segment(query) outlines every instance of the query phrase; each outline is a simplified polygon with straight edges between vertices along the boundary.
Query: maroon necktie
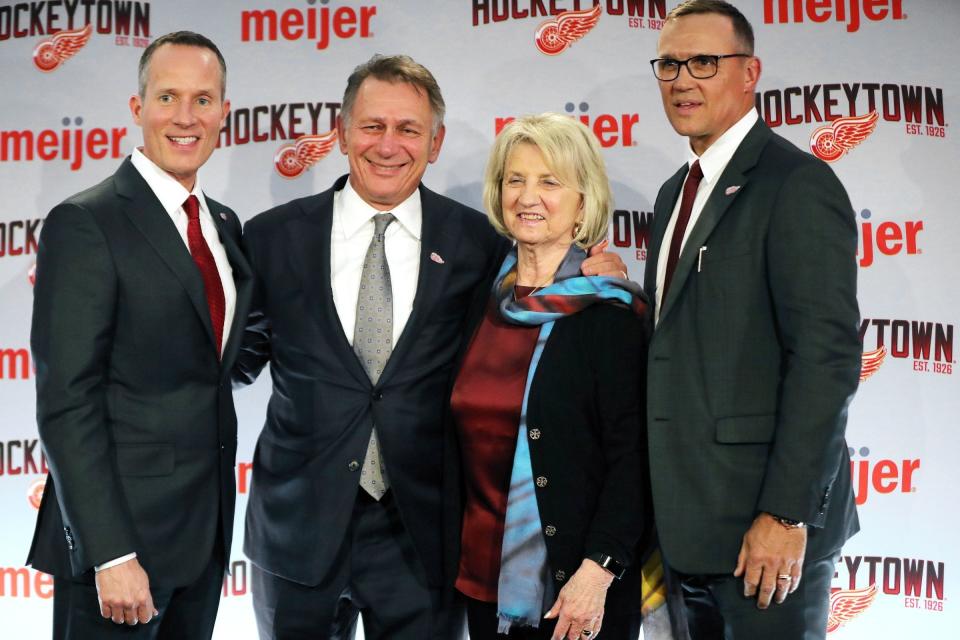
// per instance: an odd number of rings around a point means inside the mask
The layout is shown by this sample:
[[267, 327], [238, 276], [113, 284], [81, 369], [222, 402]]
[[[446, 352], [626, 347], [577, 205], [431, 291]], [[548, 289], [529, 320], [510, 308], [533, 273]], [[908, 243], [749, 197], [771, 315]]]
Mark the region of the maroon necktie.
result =
[[666, 299], [669, 287], [677, 265], [684, 236], [691, 214], [698, 187], [703, 176], [699, 161], [697, 159], [690, 168], [683, 190], [681, 204], [676, 223], [674, 228], [667, 260], [663, 289], [660, 299], [661, 306]]
[[199, 202], [196, 196], [190, 195], [183, 205], [188, 217], [187, 237], [190, 252], [202, 276], [207, 302], [216, 342], [218, 358], [220, 356], [225, 313], [225, 299], [222, 284], [214, 258], [202, 234], [199, 216]]

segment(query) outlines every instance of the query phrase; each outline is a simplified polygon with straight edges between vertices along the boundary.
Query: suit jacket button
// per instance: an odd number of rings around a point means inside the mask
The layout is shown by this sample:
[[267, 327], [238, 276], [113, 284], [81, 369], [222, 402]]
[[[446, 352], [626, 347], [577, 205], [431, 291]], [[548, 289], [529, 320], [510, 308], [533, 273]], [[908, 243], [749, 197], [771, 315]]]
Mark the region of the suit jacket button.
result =
[[545, 527], [545, 533], [547, 536], [551, 536], [551, 537], [555, 535], [557, 531], [555, 526], [551, 525], [549, 525]]
[[378, 401], [382, 400], [383, 396], [383, 395], [382, 391], [375, 391], [373, 392], [372, 392], [371, 396], [374, 401]]
[[541, 488], [546, 487], [548, 483], [548, 479], [544, 476], [540, 476], [536, 478], [536, 483], [537, 487]]
[[349, 471], [353, 472], [357, 471], [360, 467], [359, 461], [353, 460], [349, 462], [348, 467]]
[[534, 428], [529, 430], [529, 435], [530, 439], [535, 440], [536, 440], [540, 439], [541, 435], [541, 431], [538, 429]]
[[556, 581], [561, 582], [565, 580], [566, 576], [565, 572], [563, 570], [560, 570], [556, 571], [555, 576], [554, 576]]

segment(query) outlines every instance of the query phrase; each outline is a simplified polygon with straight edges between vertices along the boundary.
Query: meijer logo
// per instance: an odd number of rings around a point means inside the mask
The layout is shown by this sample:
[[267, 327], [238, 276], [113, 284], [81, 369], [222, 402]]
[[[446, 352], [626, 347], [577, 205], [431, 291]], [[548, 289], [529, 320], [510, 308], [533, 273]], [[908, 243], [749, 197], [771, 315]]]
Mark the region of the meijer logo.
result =
[[902, 0], [764, 0], [763, 20], [766, 24], [791, 22], [801, 23], [807, 20], [816, 23], [824, 23], [832, 20], [846, 24], [846, 30], [851, 33], [858, 31], [861, 25], [861, 4], [863, 17], [872, 23], [887, 20], [904, 20], [907, 16], [903, 13]]
[[[584, 101], [579, 104], [580, 115], [574, 114], [575, 106], [573, 102], [568, 102], [565, 106], [565, 111], [573, 117], [577, 118], [585, 125], [592, 130], [602, 147], [607, 148], [618, 145], [627, 147], [635, 145], [634, 127], [639, 123], [639, 114], [634, 113], [612, 114], [602, 114], [592, 117], [588, 112], [590, 105]], [[504, 127], [516, 118], [512, 116], [495, 118], [495, 135], [499, 133]]]
[[[341, 6], [334, 9], [324, 6], [319, 9], [312, 7], [305, 10], [291, 8], [279, 13], [274, 9], [254, 10], [245, 10], [241, 12], [241, 41], [277, 41], [281, 39], [292, 41], [304, 39], [316, 41], [316, 49], [321, 50], [327, 49], [333, 39], [368, 38], [373, 36], [371, 22], [377, 11], [377, 6], [363, 6], [357, 7]], [[321, 0], [321, 4], [327, 4], [329, 0]], [[314, 4], [313, 0], [308, 0], [308, 4]]]
[[914, 484], [915, 475], [921, 465], [920, 459], [912, 459], [904, 458], [900, 460], [886, 459], [875, 460], [870, 458], [870, 449], [862, 446], [858, 451], [850, 446], [849, 451], [850, 459], [850, 469], [856, 504], [861, 505], [866, 503], [871, 492], [885, 495], [895, 493], [912, 493], [916, 491]]
[[872, 210], [864, 209], [859, 212], [862, 220], [858, 225], [859, 230], [858, 263], [860, 267], [866, 268], [873, 265], [877, 256], [886, 256], [890, 257], [904, 255], [912, 256], [923, 253], [918, 236], [924, 229], [924, 222], [920, 220], [907, 220], [900, 222], [891, 220], [879, 221], [874, 221]]

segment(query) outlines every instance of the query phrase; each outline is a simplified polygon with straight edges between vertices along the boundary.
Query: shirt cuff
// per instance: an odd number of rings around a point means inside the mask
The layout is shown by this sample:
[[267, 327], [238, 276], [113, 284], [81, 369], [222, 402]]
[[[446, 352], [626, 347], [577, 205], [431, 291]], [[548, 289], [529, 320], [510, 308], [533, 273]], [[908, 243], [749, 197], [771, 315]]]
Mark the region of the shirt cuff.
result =
[[94, 567], [96, 574], [104, 570], [124, 563], [136, 558], [138, 554], [134, 553], [130, 553]]

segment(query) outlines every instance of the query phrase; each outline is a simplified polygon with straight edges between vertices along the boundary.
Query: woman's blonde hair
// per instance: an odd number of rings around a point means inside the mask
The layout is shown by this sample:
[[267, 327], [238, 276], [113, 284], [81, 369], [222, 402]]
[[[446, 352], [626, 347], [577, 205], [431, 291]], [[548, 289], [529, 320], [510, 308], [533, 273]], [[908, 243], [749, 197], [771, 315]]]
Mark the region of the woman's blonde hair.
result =
[[583, 248], [589, 248], [606, 237], [613, 205], [609, 184], [599, 144], [591, 131], [575, 118], [555, 113], [522, 116], [507, 124], [497, 137], [491, 150], [485, 173], [483, 196], [484, 205], [490, 222], [501, 235], [513, 239], [504, 222], [502, 206], [503, 181], [506, 163], [512, 150], [519, 144], [532, 144], [539, 149], [548, 168], [562, 184], [581, 194], [583, 206], [583, 219], [579, 229], [574, 235], [574, 243]]

